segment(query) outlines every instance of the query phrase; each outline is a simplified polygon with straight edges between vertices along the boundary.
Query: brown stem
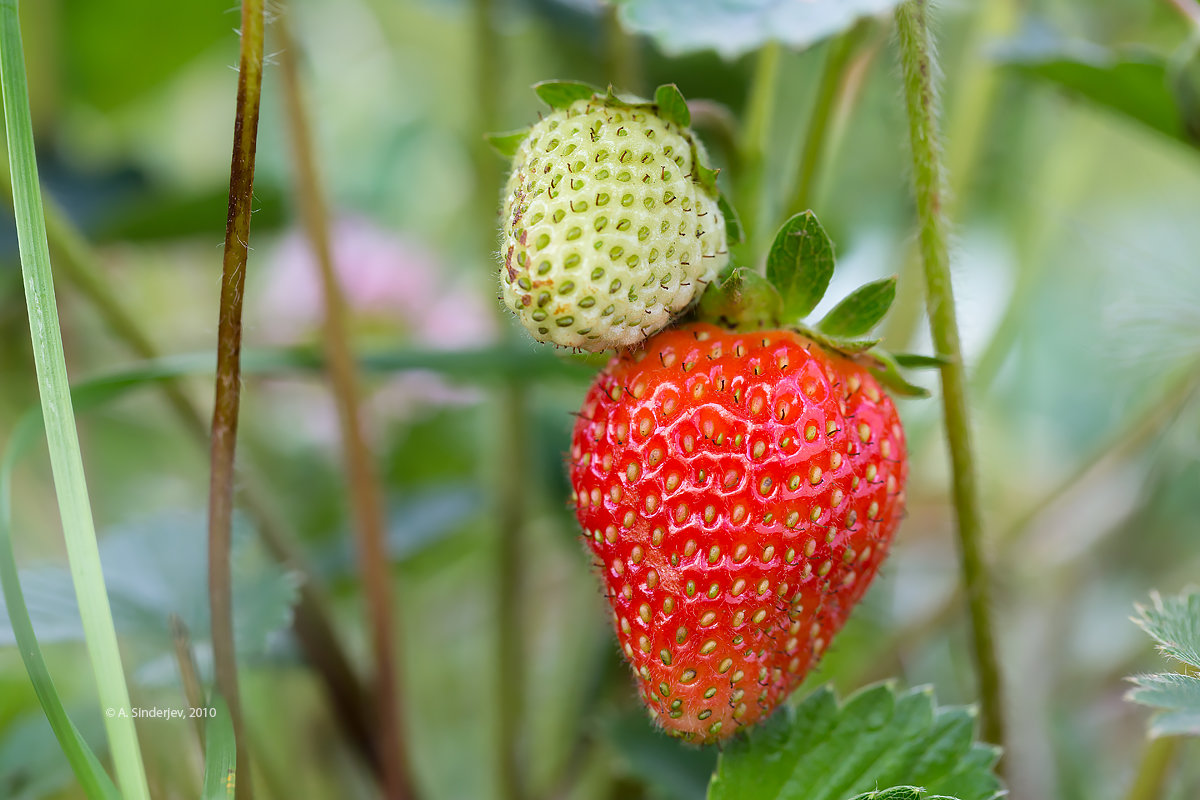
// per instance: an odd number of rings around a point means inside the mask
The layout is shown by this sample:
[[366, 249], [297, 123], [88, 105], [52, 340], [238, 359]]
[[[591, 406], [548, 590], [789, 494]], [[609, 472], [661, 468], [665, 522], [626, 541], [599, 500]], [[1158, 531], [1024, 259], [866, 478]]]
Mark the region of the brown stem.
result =
[[[197, 710], [205, 707], [204, 693], [191, 644], [190, 633], [182, 618], [172, 612], [168, 620], [173, 642], [177, 663], [186, 700], [190, 709]], [[202, 755], [205, 750], [205, 731], [204, 716], [196, 715], [193, 719]]]
[[333, 262], [324, 196], [314, 161], [313, 148], [296, 65], [296, 47], [285, 12], [279, 14], [276, 22], [281, 48], [279, 55], [301, 214], [320, 273], [325, 307], [325, 348], [330, 381], [339, 416], [343, 450], [358, 538], [359, 567], [364, 585], [375, 660], [375, 692], [378, 757], [383, 767], [384, 789], [390, 800], [416, 797], [403, 730], [399, 671], [395, 651], [390, 561], [386, 544], [386, 524], [383, 494], [364, 431], [357, 364], [350, 346], [345, 301]]
[[237, 800], [250, 800], [253, 790], [238, 682], [233, 622], [230, 559], [233, 500], [235, 478], [234, 461], [239, 413], [242, 311], [247, 260], [257, 131], [261, 93], [264, 13], [262, 0], [243, 0], [241, 18], [241, 50], [220, 300], [214, 408], [212, 422], [208, 545], [210, 609], [214, 666], [217, 687], [228, 705], [235, 738], [238, 776], [236, 791]]

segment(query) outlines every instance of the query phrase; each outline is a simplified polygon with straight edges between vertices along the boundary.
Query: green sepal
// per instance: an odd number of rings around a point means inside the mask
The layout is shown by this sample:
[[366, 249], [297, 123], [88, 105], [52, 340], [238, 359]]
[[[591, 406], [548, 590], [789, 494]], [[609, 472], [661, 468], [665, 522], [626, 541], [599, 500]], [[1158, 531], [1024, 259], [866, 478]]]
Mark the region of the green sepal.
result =
[[718, 193], [717, 176], [720, 170], [711, 168], [704, 164], [698, 148], [693, 146], [693, 176], [700, 185], [711, 193]]
[[725, 222], [727, 241], [728, 245], [735, 245], [743, 242], [745, 237], [744, 230], [740, 218], [732, 205], [722, 193], [717, 199], [718, 207], [722, 214]]
[[582, 82], [574, 81], [560, 81], [550, 80], [534, 84], [533, 89], [540, 99], [552, 108], [557, 109], [565, 109], [578, 100], [589, 99], [603, 93], [598, 88]]
[[851, 338], [861, 336], [867, 333], [881, 321], [891, 307], [896, 295], [896, 277], [892, 276], [869, 283], [857, 289], [836, 305], [817, 325], [819, 331], [836, 338]]
[[1173, 58], [1169, 66], [1169, 78], [1185, 134], [1193, 144], [1200, 145], [1200, 32], [1185, 44]]
[[930, 396], [929, 390], [911, 383], [904, 378], [895, 359], [889, 354], [881, 350], [872, 350], [857, 357], [874, 377], [887, 387], [893, 394], [910, 397], [925, 398]]
[[792, 329], [827, 349], [839, 352], [848, 356], [854, 356], [867, 352], [880, 343], [882, 339], [857, 339], [836, 337], [828, 335], [820, 331], [801, 324], [792, 325]]
[[698, 317], [728, 327], [741, 330], [771, 328], [778, 324], [782, 301], [776, 288], [764, 278], [748, 267], [727, 268], [706, 290], [699, 301]]
[[691, 115], [684, 97], [676, 85], [672, 83], [659, 86], [655, 92], [655, 104], [658, 110], [658, 116], [684, 129], [689, 128], [691, 124]]
[[521, 145], [528, 137], [531, 128], [527, 127], [517, 130], [504, 132], [488, 133], [484, 134], [484, 139], [499, 155], [510, 159], [515, 156]]
[[951, 362], [944, 357], [919, 354], [903, 353], [895, 353], [891, 355], [899, 367], [907, 369], [939, 369]]
[[807, 211], [792, 217], [781, 226], [769, 251], [767, 262], [767, 277], [778, 289], [783, 299], [783, 313], [785, 321], [798, 322], [810, 313], [822, 299], [827, 289], [834, 270], [834, 251], [832, 243], [813, 211]]

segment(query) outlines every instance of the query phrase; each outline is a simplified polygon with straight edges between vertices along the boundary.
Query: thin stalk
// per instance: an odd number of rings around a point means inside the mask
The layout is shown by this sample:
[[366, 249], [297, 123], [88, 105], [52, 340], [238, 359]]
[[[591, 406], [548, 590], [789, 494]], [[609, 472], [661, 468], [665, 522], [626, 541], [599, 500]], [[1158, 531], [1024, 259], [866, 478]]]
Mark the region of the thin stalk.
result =
[[[337, 720], [357, 749], [378, 772], [373, 733], [368, 718], [366, 693], [333, 627], [328, 609], [329, 605], [318, 579], [314, 576], [288, 527], [270, 507], [264, 489], [251, 476], [242, 475], [238, 489], [238, 502], [254, 522], [254, 527], [273, 557], [289, 569], [302, 575], [292, 628], [308, 661], [322, 678]], [[49, 196], [44, 199], [47, 237], [62, 274], [96, 310], [110, 331], [132, 352], [148, 362], [160, 358], [160, 351], [107, 282], [96, 254], [82, 234]], [[177, 379], [157, 382], [166, 402], [184, 428], [207, 454], [209, 446], [209, 427], [199, 408]], [[2, 182], [11, 203], [11, 195], [6, 176]]]
[[1181, 736], [1167, 736], [1152, 740], [1146, 745], [1138, 770], [1125, 800], [1159, 800], [1167, 796], [1166, 787], [1172, 764], [1179, 747]]
[[990, 581], [982, 545], [982, 518], [967, 401], [966, 380], [952, 288], [948, 251], [948, 223], [944, 207], [944, 187], [935, 81], [937, 68], [933, 43], [928, 27], [928, 0], [911, 0], [898, 8], [897, 15], [905, 100], [909, 118], [915, 200], [919, 219], [919, 246], [924, 268], [928, 311], [935, 352], [946, 360], [940, 371], [946, 433], [953, 475], [953, 489], [963, 579], [971, 622], [973, 651], [982, 705], [982, 732], [985, 739], [1001, 746], [1005, 745], [1001, 677], [997, 657], [990, 602]]
[[604, 43], [605, 73], [610, 83], [618, 90], [638, 94], [642, 91], [642, 64], [639, 40], [627, 32], [620, 23], [618, 6], [614, 3], [608, 3], [604, 9]]
[[118, 784], [127, 800], [148, 800], [149, 791], [132, 715], [119, 713], [131, 707], [102, 571], [72, 405], [55, 296], [35, 154], [17, 0], [1, 0], [0, 5], [0, 72], [18, 239], [37, 377], [55, 488], [71, 572], [101, 706], [106, 709], [105, 724]]
[[416, 796], [403, 729], [400, 668], [397, 662], [390, 561], [387, 550], [383, 492], [364, 430], [360, 380], [357, 364], [350, 344], [345, 297], [334, 267], [323, 189], [317, 171], [311, 135], [296, 62], [296, 43], [290, 29], [288, 10], [284, 10], [275, 20], [280, 40], [279, 61], [283, 80], [285, 105], [291, 138], [300, 212], [320, 274], [324, 300], [325, 326], [323, 341], [332, 389], [340, 422], [342, 445], [358, 539], [359, 568], [364, 586], [375, 664], [374, 678], [379, 760], [383, 766], [384, 788], [389, 799], [402, 800]]
[[746, 234], [746, 241], [753, 249], [752, 258], [757, 259], [758, 249], [756, 245], [762, 238], [760, 230], [765, 203], [763, 184], [766, 158], [774, 115], [782, 54], [782, 46], [773, 40], [762, 47], [759, 54], [752, 80], [743, 129], [742, 146], [739, 160], [742, 170], [737, 183], [738, 209]]
[[[514, 378], [506, 382], [499, 394], [497, 414], [499, 437], [491, 484], [495, 490], [492, 500], [498, 535], [496, 558], [496, 657], [495, 688], [498, 710], [494, 735], [498, 747], [497, 786], [500, 800], [518, 800], [527, 796], [526, 777], [522, 755], [526, 737], [525, 725], [526, 641], [521, 589], [527, 582], [523, 555], [527, 512], [527, 474], [530, 464], [526, 382]], [[474, 40], [476, 53], [477, 135], [498, 128], [500, 86], [498, 78], [503, 72], [493, 16], [495, 12], [493, 0], [473, 0]], [[480, 138], [475, 144], [481, 204], [480, 223], [495, 226], [501, 179], [499, 164]], [[502, 329], [510, 331], [505, 313], [497, 303], [494, 307], [501, 320]], [[490, 252], [483, 263], [493, 264]]]
[[208, 543], [210, 612], [214, 668], [217, 687], [228, 706], [239, 772], [235, 791], [238, 800], [249, 800], [253, 795], [248, 750], [239, 691], [233, 625], [230, 557], [235, 470], [234, 466], [241, 384], [242, 311], [252, 202], [253, 180], [262, 78], [264, 10], [262, 0], [243, 0], [241, 12], [241, 49], [220, 302], [214, 406], [212, 424]]
[[[180, 616], [172, 613], [168, 619], [177, 664], [186, 701], [190, 709], [197, 710], [205, 708], [204, 692], [193, 650], [189, 630]], [[205, 748], [205, 727], [203, 715], [196, 715], [193, 720], [202, 754]]]
[[826, 142], [847, 67], [867, 28], [866, 23], [861, 23], [830, 43], [804, 139], [799, 164], [794, 195], [785, 216], [790, 217], [811, 208], [817, 193], [820, 170], [826, 154]]

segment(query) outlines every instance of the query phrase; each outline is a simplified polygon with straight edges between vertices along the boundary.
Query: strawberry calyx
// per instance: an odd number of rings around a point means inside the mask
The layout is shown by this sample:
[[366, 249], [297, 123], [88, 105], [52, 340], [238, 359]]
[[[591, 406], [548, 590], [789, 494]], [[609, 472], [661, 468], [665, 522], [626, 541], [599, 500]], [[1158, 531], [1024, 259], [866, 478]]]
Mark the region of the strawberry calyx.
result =
[[735, 330], [784, 329], [795, 331], [821, 346], [861, 364], [892, 391], [903, 396], [928, 397], [927, 389], [910, 382], [902, 375], [901, 368], [938, 368], [946, 362], [938, 357], [907, 354], [896, 356], [879, 347], [881, 339], [869, 336], [890, 309], [896, 294], [895, 275], [865, 284], [849, 294], [814, 325], [805, 321], [825, 296], [836, 266], [833, 244], [812, 210], [790, 217], [780, 228], [768, 253], [765, 276], [748, 267], [729, 265], [707, 289], [692, 313], [695, 318]]

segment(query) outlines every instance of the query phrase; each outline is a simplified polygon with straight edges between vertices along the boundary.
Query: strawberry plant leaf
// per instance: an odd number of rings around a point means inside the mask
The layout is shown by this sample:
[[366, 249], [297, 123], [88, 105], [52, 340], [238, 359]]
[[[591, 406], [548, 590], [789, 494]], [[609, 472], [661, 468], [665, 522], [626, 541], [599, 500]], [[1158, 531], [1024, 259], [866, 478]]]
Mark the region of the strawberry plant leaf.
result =
[[1053, 84], [1091, 103], [1118, 113], [1160, 133], [1185, 141], [1180, 113], [1169, 86], [1165, 59], [1144, 49], [1110, 50], [1094, 44], [1064, 42], [1053, 37], [1032, 35], [1007, 46], [1000, 56], [1001, 63], [1018, 72]]
[[674, 123], [681, 128], [689, 128], [691, 124], [691, 116], [685, 98], [675, 84], [666, 84], [658, 87], [655, 93], [655, 102], [659, 116], [668, 121]]
[[910, 786], [920, 786], [935, 796], [952, 791], [958, 800], [990, 800], [1002, 795], [1003, 786], [991, 770], [998, 757], [998, 749], [975, 741], [975, 711], [964, 707], [938, 707], [928, 686], [898, 693], [891, 683], [864, 688], [839, 705], [831, 689], [821, 688], [796, 705], [787, 706], [761, 726], [734, 740], [721, 755], [709, 789], [708, 800], [733, 800], [752, 796], [760, 800], [840, 800], [858, 795], [872, 798], [877, 786], [897, 786], [880, 795], [888, 800], [914, 797]]
[[552, 108], [557, 109], [566, 108], [578, 100], [587, 99], [602, 93], [599, 89], [583, 82], [573, 81], [558, 81], [550, 80], [534, 84], [533, 89], [540, 99]]
[[529, 135], [529, 128], [524, 128], [519, 130], [484, 134], [484, 138], [488, 143], [499, 155], [511, 159], [517, 152], [520, 146]]
[[767, 278], [778, 288], [783, 300], [784, 322], [797, 322], [809, 314], [823, 298], [833, 274], [835, 261], [833, 244], [813, 212], [807, 211], [788, 219], [777, 233], [768, 255], [767, 264]]
[[898, 5], [900, 0], [808, 0], [804, 2], [763, 2], [759, 0], [618, 0], [623, 24], [637, 32], [649, 34], [668, 55], [714, 49], [726, 58], [734, 58], [757, 49], [770, 41], [780, 41], [793, 48], [802, 49], [827, 37], [848, 29], [861, 17], [886, 13]]
[[735, 328], [769, 328], [775, 325], [783, 303], [778, 292], [773, 285], [756, 272], [746, 267], [730, 268], [708, 287], [702, 296], [699, 306], [699, 314], [702, 318]]
[[[1150, 606], [1138, 605], [1134, 621], [1156, 640], [1158, 650], [1164, 655], [1185, 665], [1185, 670], [1200, 669], [1200, 589], [1180, 595], [1164, 598], [1156, 592], [1152, 594]], [[1200, 677], [1175, 672], [1130, 677], [1134, 687], [1125, 695], [1128, 700], [1159, 709], [1151, 724], [1149, 732], [1152, 737], [1183, 734], [1200, 736]]]
[[895, 298], [897, 277], [893, 276], [866, 284], [853, 292], [834, 307], [817, 325], [818, 330], [830, 336], [841, 338], [863, 336], [880, 322], [889, 310]]
[[727, 241], [729, 245], [733, 245], [741, 243], [744, 239], [744, 230], [740, 218], [733, 206], [729, 203], [723, 193], [718, 198], [718, 206], [722, 213], [725, 220]]
[[891, 355], [898, 366], [907, 369], [939, 369], [947, 363], [947, 359], [937, 356], [933, 356], [920, 354], [902, 353], [896, 353]]

